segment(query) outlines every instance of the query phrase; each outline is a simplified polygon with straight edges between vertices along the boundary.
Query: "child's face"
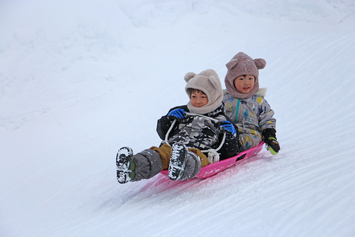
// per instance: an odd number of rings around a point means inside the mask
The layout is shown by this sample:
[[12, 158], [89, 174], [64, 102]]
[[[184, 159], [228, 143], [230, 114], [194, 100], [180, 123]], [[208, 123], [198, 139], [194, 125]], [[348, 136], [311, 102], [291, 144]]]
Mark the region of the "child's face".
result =
[[191, 99], [190, 97], [191, 104], [195, 107], [200, 107], [204, 106], [208, 103], [208, 99], [207, 95], [203, 93], [200, 91], [194, 90], [191, 94]]
[[252, 75], [244, 75], [237, 77], [234, 81], [234, 85], [237, 90], [242, 93], [245, 94], [249, 93], [254, 87], [255, 79], [256, 78]]

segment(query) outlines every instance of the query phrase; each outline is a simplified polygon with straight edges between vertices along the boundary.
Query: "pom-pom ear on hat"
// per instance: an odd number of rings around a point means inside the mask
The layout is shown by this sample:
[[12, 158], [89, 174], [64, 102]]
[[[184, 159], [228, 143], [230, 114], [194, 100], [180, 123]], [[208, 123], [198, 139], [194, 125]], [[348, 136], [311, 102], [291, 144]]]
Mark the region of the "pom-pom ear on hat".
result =
[[258, 59], [254, 59], [254, 62], [257, 68], [258, 69], [262, 69], [266, 66], [266, 62], [265, 60], [261, 58], [256, 58]]
[[232, 59], [231, 61], [226, 64], [227, 69], [230, 70], [234, 68], [237, 64], [238, 63], [238, 59]]
[[184, 80], [187, 82], [193, 78], [196, 74], [197, 73], [189, 72], [185, 75]]
[[221, 85], [219, 78], [217, 78], [213, 76], [210, 76], [207, 78], [208, 80], [215, 89], [218, 90], [220, 89]]

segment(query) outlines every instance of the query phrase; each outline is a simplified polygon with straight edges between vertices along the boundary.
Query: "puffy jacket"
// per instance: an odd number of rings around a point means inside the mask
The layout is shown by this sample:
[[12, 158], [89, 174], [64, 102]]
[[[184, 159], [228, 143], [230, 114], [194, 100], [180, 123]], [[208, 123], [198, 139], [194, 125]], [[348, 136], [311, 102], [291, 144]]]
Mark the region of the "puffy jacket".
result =
[[[223, 136], [223, 132], [220, 127], [222, 121], [229, 120], [224, 112], [224, 107], [223, 104], [213, 111], [203, 115], [185, 115], [185, 118], [177, 121], [169, 134], [168, 143], [172, 144], [179, 141], [183, 142], [188, 147], [197, 148], [203, 151], [210, 149], [216, 149], [221, 143]], [[238, 141], [238, 136], [233, 136], [227, 132], [225, 141], [222, 147], [218, 152], [220, 155], [220, 160], [231, 157], [237, 154], [239, 150]], [[164, 142], [167, 133], [173, 121], [167, 114], [158, 120], [157, 127], [157, 133]], [[180, 108], [189, 113], [189, 111], [186, 105], [182, 106], [178, 106], [170, 109], [168, 113], [173, 110]]]
[[225, 104], [225, 112], [227, 116], [229, 116], [233, 123], [238, 126], [239, 136], [239, 141], [243, 149], [244, 150], [248, 149], [257, 145], [262, 141], [262, 131], [268, 128], [276, 129], [276, 120], [277, 119], [273, 118], [274, 112], [271, 108], [269, 104], [264, 98], [264, 89], [260, 89], [256, 94], [249, 98], [245, 99], [241, 99], [233, 98], [225, 89], [224, 94], [223, 101]]

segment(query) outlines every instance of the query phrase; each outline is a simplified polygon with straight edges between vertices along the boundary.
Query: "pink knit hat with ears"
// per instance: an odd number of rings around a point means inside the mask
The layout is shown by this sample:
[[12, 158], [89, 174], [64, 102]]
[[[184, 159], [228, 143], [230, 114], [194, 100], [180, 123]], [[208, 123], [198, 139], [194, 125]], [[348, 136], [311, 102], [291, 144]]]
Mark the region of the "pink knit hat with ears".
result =
[[193, 89], [197, 89], [202, 91], [206, 94], [208, 99], [208, 103], [204, 106], [200, 107], [196, 107], [191, 104], [190, 100], [187, 106], [191, 113], [201, 114], [205, 114], [211, 112], [220, 106], [221, 106], [223, 98], [223, 92], [221, 83], [217, 73], [211, 69], [207, 69], [198, 74], [191, 72], [187, 73], [184, 78], [187, 83], [185, 89], [190, 99]]
[[[225, 85], [227, 90], [232, 97], [237, 98], [244, 99], [249, 98], [255, 94], [259, 89], [259, 78], [258, 80], [259, 73], [258, 69], [262, 69], [266, 66], [266, 61], [260, 58], [254, 59], [242, 52], [238, 52], [226, 65], [228, 71], [225, 77]], [[234, 83], [235, 78], [242, 75], [253, 75], [255, 78], [254, 88], [250, 92], [246, 94], [241, 93], [235, 88]]]

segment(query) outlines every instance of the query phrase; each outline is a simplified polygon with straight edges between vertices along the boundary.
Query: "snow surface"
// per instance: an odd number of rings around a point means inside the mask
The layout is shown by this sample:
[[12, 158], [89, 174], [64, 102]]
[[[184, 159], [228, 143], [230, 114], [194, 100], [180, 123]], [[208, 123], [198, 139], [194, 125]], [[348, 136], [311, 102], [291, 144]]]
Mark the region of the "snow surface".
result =
[[[0, 7], [0, 224], [0, 236], [206, 236], [355, 236], [355, 68], [355, 4], [353, 0], [276, 0], [272, 1], [254, 0], [191, 0], [79, 1], [57, 0], [46, 1], [0, 0]], [[264, 58], [268, 64], [260, 73], [261, 87], [268, 87], [267, 99], [276, 113], [278, 139], [281, 145], [281, 152], [274, 157], [264, 149], [260, 154], [211, 178], [172, 182], [161, 174], [149, 180], [121, 185], [116, 180], [115, 154], [121, 146], [131, 146], [136, 153], [160, 142], [155, 130], [156, 120], [174, 106], [188, 103], [183, 77], [188, 72], [198, 72], [210, 68], [217, 71], [223, 84], [226, 71], [225, 65], [239, 50], [255, 58]]]

